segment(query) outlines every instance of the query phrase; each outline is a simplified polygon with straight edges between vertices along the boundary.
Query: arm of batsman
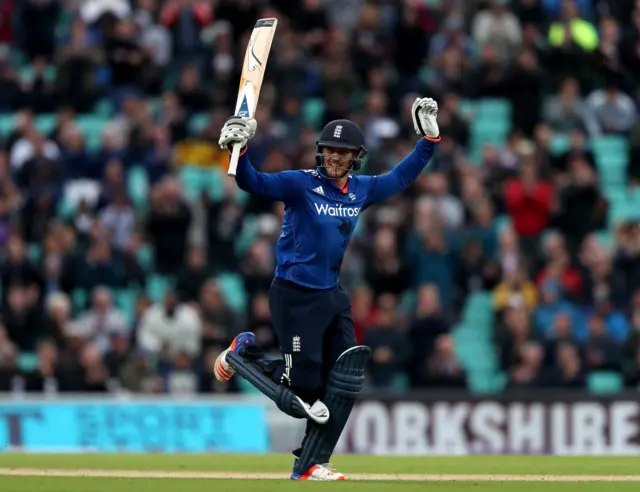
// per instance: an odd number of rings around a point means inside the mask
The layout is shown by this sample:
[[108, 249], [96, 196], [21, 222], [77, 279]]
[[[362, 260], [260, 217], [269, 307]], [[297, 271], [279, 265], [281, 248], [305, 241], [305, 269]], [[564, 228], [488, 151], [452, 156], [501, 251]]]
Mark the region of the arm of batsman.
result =
[[231, 151], [234, 144], [238, 143], [241, 144], [242, 150], [247, 145], [249, 140], [255, 136], [257, 125], [257, 121], [253, 118], [247, 119], [237, 116], [233, 116], [228, 118], [221, 131], [221, 135], [219, 141], [220, 148], [227, 148]]
[[413, 104], [412, 109], [412, 115], [415, 131], [419, 135], [430, 138], [436, 138], [440, 136], [439, 128], [436, 120], [437, 118], [438, 106], [436, 101], [431, 98], [417, 98]]

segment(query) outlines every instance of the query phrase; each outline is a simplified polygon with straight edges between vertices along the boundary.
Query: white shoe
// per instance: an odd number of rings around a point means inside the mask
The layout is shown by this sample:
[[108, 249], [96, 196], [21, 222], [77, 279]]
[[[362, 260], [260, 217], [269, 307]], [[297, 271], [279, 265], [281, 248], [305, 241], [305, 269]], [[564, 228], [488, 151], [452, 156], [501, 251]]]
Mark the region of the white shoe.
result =
[[346, 477], [341, 473], [331, 470], [329, 463], [324, 465], [315, 465], [310, 468], [306, 473], [297, 478], [292, 477], [292, 479], [299, 480], [322, 481], [333, 481], [346, 480]]

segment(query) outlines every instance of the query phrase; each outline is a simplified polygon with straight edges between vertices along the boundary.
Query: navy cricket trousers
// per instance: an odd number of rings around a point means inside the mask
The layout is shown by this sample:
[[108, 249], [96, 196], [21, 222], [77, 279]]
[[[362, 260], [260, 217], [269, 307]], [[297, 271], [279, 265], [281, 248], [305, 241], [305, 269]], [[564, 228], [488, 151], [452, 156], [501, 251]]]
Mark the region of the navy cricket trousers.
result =
[[274, 377], [277, 382], [287, 384], [295, 394], [311, 405], [323, 396], [323, 383], [338, 357], [346, 350], [356, 345], [354, 325], [352, 318], [350, 297], [342, 286], [324, 290], [309, 289], [276, 276], [270, 287], [269, 300], [272, 321], [284, 359], [285, 364]]

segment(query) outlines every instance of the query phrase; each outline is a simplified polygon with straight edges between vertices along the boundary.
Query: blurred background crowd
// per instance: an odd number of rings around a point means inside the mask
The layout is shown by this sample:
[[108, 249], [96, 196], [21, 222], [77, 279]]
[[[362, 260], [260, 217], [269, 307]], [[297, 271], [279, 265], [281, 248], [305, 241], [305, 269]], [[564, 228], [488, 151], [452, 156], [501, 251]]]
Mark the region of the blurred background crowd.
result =
[[389, 170], [416, 144], [409, 109], [416, 95], [437, 98], [442, 141], [431, 167], [408, 190], [363, 215], [341, 270], [342, 281], [351, 293], [359, 341], [373, 347], [369, 384], [378, 389], [457, 388], [488, 392], [520, 387], [568, 387], [604, 391], [639, 386], [640, 376], [640, 1], [620, 0], [0, 0], [0, 246], [1, 260], [0, 391], [69, 391], [204, 392], [249, 391], [239, 381], [219, 386], [212, 375], [212, 361], [239, 331], [252, 330], [266, 349], [277, 349], [270, 323], [267, 292], [274, 272], [274, 249], [283, 215], [283, 205], [241, 192], [226, 174], [228, 154], [217, 147], [220, 127], [233, 111], [246, 41], [257, 18], [277, 16], [280, 22], [260, 100], [257, 135], [248, 149], [254, 166], [265, 172], [314, 167], [317, 130], [332, 119], [348, 117], [363, 126], [370, 152], [362, 172], [375, 175]]

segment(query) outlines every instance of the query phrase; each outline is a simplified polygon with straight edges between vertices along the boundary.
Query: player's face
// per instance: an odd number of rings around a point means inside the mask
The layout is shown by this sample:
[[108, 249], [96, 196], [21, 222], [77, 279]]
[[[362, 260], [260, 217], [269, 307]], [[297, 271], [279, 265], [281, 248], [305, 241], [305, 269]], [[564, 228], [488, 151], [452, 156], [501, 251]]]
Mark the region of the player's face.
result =
[[351, 159], [355, 157], [356, 153], [352, 150], [328, 147], [323, 149], [324, 161], [327, 176], [333, 179], [338, 179], [347, 175], [353, 162]]

